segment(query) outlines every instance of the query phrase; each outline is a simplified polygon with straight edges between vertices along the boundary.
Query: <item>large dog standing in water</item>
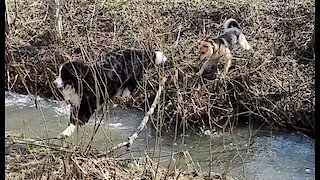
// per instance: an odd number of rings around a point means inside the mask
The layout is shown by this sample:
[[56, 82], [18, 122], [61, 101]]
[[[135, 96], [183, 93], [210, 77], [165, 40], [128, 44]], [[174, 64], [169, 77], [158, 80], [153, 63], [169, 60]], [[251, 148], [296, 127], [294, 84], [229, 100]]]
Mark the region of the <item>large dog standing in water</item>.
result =
[[138, 81], [142, 76], [145, 70], [150, 63], [158, 65], [167, 61], [167, 57], [160, 51], [151, 52], [127, 49], [128, 50], [118, 50], [107, 54], [106, 60], [90, 66], [80, 61], [69, 61], [61, 65], [59, 69], [59, 75], [54, 81], [54, 83], [61, 92], [65, 100], [71, 104], [71, 110], [69, 126], [59, 135], [59, 138], [63, 138], [71, 136], [74, 132], [77, 125], [82, 125], [88, 122], [88, 121], [100, 104], [107, 104], [109, 100], [116, 95], [129, 96], [131, 91], [135, 89]]

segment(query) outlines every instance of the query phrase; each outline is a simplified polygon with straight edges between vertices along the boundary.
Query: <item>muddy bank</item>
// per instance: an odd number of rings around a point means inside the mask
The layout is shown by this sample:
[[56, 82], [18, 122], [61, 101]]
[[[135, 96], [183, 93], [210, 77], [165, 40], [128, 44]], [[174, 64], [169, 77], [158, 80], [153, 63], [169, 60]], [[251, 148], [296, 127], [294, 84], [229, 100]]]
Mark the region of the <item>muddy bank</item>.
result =
[[[187, 122], [190, 126], [205, 130], [214, 127], [225, 128], [236, 124], [236, 121], [245, 119], [265, 121], [276, 126], [293, 128], [312, 135], [315, 131], [314, 127], [315, 97], [314, 60], [312, 56], [305, 57], [303, 52], [311, 38], [314, 26], [314, 1], [290, 1], [286, 2], [268, 1], [257, 1], [253, 4], [248, 2], [221, 1], [211, 2], [204, 1], [198, 2], [171, 2], [129, 1], [113, 2], [105, 1], [96, 3], [64, 2], [61, 7], [62, 21], [61, 39], [57, 39], [56, 34], [52, 26], [52, 18], [46, 4], [42, 2], [27, 2], [18, 4], [18, 16], [10, 26], [10, 33], [6, 38], [5, 89], [20, 93], [30, 93], [55, 99], [61, 98], [52, 83], [61, 63], [70, 59], [78, 59], [88, 63], [95, 62], [103, 59], [105, 53], [109, 52], [118, 47], [124, 48], [155, 49], [164, 51], [171, 60], [166, 66], [160, 69], [148, 69], [139, 87], [133, 94], [133, 98], [128, 100], [117, 100], [124, 106], [145, 109], [151, 104], [159, 83], [159, 76], [168, 78], [158, 115], [165, 118], [168, 125], [174, 124], [177, 120]], [[254, 51], [244, 52], [237, 48], [233, 51], [234, 57], [233, 65], [230, 70], [228, 79], [222, 79], [209, 70], [204, 73], [203, 78], [199, 78], [195, 76], [201, 65], [196, 54], [196, 41], [205, 37], [213, 37], [219, 34], [223, 29], [223, 21], [231, 17], [236, 18], [240, 23]], [[15, 7], [11, 6], [11, 16], [15, 15]]]

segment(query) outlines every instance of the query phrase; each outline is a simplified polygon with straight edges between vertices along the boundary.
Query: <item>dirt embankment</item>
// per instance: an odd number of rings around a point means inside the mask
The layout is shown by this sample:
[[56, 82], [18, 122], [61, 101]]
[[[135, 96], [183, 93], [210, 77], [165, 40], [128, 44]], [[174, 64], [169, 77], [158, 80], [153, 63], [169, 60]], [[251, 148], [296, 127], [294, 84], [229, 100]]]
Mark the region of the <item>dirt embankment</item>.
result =
[[[133, 1], [105, 1], [94, 4], [94, 2], [88, 3], [63, 2], [60, 11], [62, 18], [62, 39], [57, 42], [52, 27], [52, 17], [47, 5], [40, 2], [18, 2], [18, 13], [15, 13], [15, 6], [11, 6], [10, 16], [18, 15], [11, 27], [11, 32], [6, 38], [5, 89], [21, 93], [30, 93], [52, 98], [57, 98], [55, 89], [52, 83], [59, 66], [63, 62], [70, 59], [79, 59], [86, 62], [100, 61], [104, 53], [111, 51], [116, 47], [132, 47], [141, 49], [150, 48], [164, 51], [171, 61], [166, 67], [157, 70], [153, 69], [148, 70], [131, 100], [124, 102], [125, 106], [136, 106], [144, 109], [150, 98], [154, 96], [159, 82], [159, 75], [168, 77], [165, 89], [165, 95], [159, 109], [167, 109], [159, 115], [167, 117], [168, 123], [173, 122], [177, 119], [205, 129], [215, 126], [223, 128], [233, 124], [234, 120], [249, 119], [259, 119], [275, 125], [291, 127], [313, 134], [315, 118], [315, 82], [314, 75], [315, 71], [313, 54], [302, 53], [308, 44], [313, 32], [315, 15], [314, 1], [289, 1], [285, 2], [271, 1], [257, 1], [253, 2], [231, 1], [171, 2]], [[244, 52], [238, 48], [232, 52], [234, 61], [228, 79], [221, 79], [208, 70], [201, 79], [195, 76], [202, 63], [198, 61], [196, 41], [205, 37], [214, 37], [223, 31], [223, 21], [232, 17], [239, 21], [247, 38], [254, 51]]]

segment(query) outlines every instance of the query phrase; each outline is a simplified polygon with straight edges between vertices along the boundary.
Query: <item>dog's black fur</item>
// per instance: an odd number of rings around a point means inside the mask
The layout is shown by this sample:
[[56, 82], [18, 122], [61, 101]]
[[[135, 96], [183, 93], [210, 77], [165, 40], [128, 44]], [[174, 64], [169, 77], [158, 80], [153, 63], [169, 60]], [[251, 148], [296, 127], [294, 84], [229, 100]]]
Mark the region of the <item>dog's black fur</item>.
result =
[[104, 69], [106, 65], [108, 67], [106, 68], [112, 67], [109, 69], [114, 69], [114, 73], [111, 73], [109, 76], [110, 79], [121, 82], [120, 83], [122, 88], [127, 88], [131, 91], [132, 91], [136, 88], [137, 84], [137, 80], [141, 79], [144, 71], [150, 63], [151, 62], [153, 62], [149, 60], [155, 60], [155, 53], [149, 53], [145, 51], [130, 50], [126, 50], [120, 51], [122, 50], [118, 51], [112, 52], [106, 55], [107, 57], [107, 61], [102, 62]]

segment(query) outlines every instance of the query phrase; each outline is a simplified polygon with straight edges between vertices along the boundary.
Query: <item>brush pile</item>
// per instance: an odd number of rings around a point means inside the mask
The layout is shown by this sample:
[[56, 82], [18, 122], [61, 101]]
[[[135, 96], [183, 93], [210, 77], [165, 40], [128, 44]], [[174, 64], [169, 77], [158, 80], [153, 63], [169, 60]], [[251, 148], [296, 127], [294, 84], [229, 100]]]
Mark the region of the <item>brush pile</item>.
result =
[[[185, 122], [192, 127], [207, 129], [218, 127], [224, 128], [232, 125], [238, 120], [262, 120], [273, 125], [289, 127], [313, 134], [315, 119], [315, 68], [314, 57], [305, 57], [303, 52], [311, 39], [314, 27], [315, 9], [314, 0], [300, 1], [257, 1], [253, 3], [248, 1], [209, 1], [191, 2], [119, 1], [113, 1], [106, 0], [97, 2], [65, 1], [60, 5], [61, 23], [62, 21], [61, 38], [57, 37], [51, 22], [55, 22], [55, 16], [51, 12], [47, 1], [24, 2], [20, 1], [15, 5], [9, 3], [9, 14], [13, 20], [10, 25], [10, 34], [6, 36], [5, 59], [6, 72], [5, 76], [6, 90], [22, 93], [30, 93], [51, 98], [61, 98], [56, 91], [52, 83], [61, 63], [70, 59], [77, 59], [90, 63], [101, 60], [104, 54], [109, 52], [116, 48], [129, 48], [162, 50], [171, 61], [162, 68], [151, 68], [147, 70], [132, 98], [120, 103], [127, 107], [138, 107], [144, 110], [148, 109], [155, 95], [161, 76], [168, 79], [166, 83], [156, 117], [165, 117], [166, 123]], [[237, 48], [233, 52], [233, 64], [229, 71], [228, 78], [224, 79], [207, 69], [201, 78], [195, 75], [203, 63], [198, 60], [196, 40], [216, 36], [223, 31], [223, 22], [229, 18], [234, 18], [238, 20], [249, 43], [253, 47], [253, 51], [245, 52]]]

